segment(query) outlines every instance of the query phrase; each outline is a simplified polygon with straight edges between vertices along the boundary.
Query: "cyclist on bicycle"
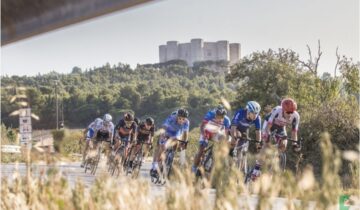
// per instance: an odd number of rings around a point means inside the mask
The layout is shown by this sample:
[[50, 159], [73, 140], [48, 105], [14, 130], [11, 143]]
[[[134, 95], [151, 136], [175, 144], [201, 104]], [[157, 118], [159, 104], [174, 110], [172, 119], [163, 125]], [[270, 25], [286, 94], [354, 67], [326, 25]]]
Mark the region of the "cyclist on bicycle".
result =
[[101, 118], [97, 118], [85, 129], [84, 130], [84, 134], [85, 138], [84, 138], [86, 142], [85, 145], [83, 152], [81, 167], [84, 167], [85, 162], [85, 158], [87, 154], [89, 147], [89, 143], [91, 138], [93, 138], [94, 134], [95, 127], [103, 120]]
[[154, 158], [150, 172], [151, 177], [157, 177], [158, 163], [161, 159], [161, 156], [165, 150], [165, 145], [169, 139], [172, 140], [179, 140], [182, 136], [182, 140], [187, 142], [188, 140], [189, 127], [190, 123], [188, 119], [189, 114], [187, 110], [185, 109], [179, 109], [171, 114], [165, 121], [162, 126], [165, 131], [163, 134], [161, 134], [159, 139], [157, 143], [157, 150], [154, 154]]
[[195, 173], [197, 169], [204, 151], [208, 145], [209, 140], [214, 140], [216, 141], [222, 139], [228, 139], [228, 132], [230, 128], [230, 120], [228, 116], [226, 115], [227, 113], [226, 109], [222, 106], [218, 106], [217, 108], [209, 111], [205, 116], [200, 127], [200, 132], [199, 149], [195, 157], [194, 162], [192, 168], [192, 172], [194, 172]]
[[[257, 142], [261, 141], [261, 118], [259, 114], [261, 110], [261, 107], [259, 103], [255, 101], [248, 101], [245, 108], [240, 108], [236, 113], [232, 120], [231, 132], [232, 138], [231, 146], [230, 155], [233, 155], [234, 149], [236, 145], [239, 147], [247, 141], [243, 141], [243, 138], [248, 138], [248, 133], [250, 126], [255, 125], [255, 136]], [[258, 160], [253, 171], [252, 171], [256, 176], [260, 176], [260, 172], [256, 170], [260, 170], [260, 166]], [[262, 146], [258, 143], [256, 143], [256, 148], [258, 149]]]
[[[112, 120], [112, 116], [109, 114], [105, 114], [102, 120], [100, 121], [96, 121], [98, 122], [93, 125], [92, 129], [89, 129], [89, 135], [88, 137], [89, 141], [93, 139], [97, 142], [100, 141], [104, 141], [106, 145], [105, 146], [105, 153], [106, 157], [108, 157], [110, 150], [111, 146], [110, 148], [111, 141], [113, 138], [114, 124], [113, 126]], [[93, 135], [91, 135], [91, 133], [93, 130]]]
[[132, 164], [135, 158], [135, 154], [141, 149], [141, 144], [145, 144], [145, 151], [142, 155], [144, 154], [144, 157], [146, 157], [149, 147], [152, 144], [155, 128], [154, 118], [149, 117], [147, 118], [146, 118], [145, 122], [140, 122], [140, 123], [137, 128], [137, 140], [133, 150], [131, 150], [129, 166], [129, 170], [130, 169], [132, 168]]
[[124, 142], [127, 149], [125, 151], [125, 158], [126, 158], [128, 154], [127, 154], [132, 142], [136, 139], [136, 135], [137, 125], [135, 121], [134, 117], [131, 113], [127, 112], [126, 114], [125, 112], [123, 119], [121, 119], [118, 123], [115, 128], [115, 138], [113, 142], [114, 146], [114, 150], [117, 150], [120, 146], [122, 142]]
[[[274, 108], [269, 116], [267, 116], [264, 122], [263, 127], [263, 138], [266, 144], [270, 143], [269, 142], [269, 134], [276, 130], [276, 134], [282, 138], [286, 139], [287, 137], [286, 126], [290, 125], [292, 126], [291, 139], [297, 141], [298, 137], [297, 134], [300, 120], [300, 116], [297, 111], [297, 104], [292, 98], [287, 98], [282, 100], [281, 105]], [[300, 145], [293, 141], [293, 146], [295, 151], [300, 151]], [[285, 150], [287, 145], [287, 141], [285, 139], [280, 147], [281, 150]], [[277, 141], [281, 139], [276, 139]]]

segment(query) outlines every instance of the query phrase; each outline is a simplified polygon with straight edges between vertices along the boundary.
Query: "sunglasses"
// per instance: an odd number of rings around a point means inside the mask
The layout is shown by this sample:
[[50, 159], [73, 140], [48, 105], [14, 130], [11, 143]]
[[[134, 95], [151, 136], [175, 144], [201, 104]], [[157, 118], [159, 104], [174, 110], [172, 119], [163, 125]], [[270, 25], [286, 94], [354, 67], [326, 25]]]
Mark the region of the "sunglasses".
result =
[[178, 121], [185, 121], [186, 119], [187, 118], [179, 117], [178, 116]]

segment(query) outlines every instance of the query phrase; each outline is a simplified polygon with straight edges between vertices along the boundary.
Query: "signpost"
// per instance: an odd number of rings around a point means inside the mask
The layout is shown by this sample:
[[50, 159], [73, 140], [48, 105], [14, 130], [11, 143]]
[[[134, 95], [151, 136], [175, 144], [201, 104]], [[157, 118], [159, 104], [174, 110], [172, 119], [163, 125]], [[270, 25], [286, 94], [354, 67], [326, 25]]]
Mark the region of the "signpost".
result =
[[30, 148], [32, 147], [32, 141], [31, 143], [32, 137], [32, 132], [31, 113], [31, 108], [22, 108], [21, 110], [20, 108], [19, 118], [19, 122], [20, 128], [19, 126], [20, 134], [20, 141], [21, 145], [27, 145], [29, 149]]

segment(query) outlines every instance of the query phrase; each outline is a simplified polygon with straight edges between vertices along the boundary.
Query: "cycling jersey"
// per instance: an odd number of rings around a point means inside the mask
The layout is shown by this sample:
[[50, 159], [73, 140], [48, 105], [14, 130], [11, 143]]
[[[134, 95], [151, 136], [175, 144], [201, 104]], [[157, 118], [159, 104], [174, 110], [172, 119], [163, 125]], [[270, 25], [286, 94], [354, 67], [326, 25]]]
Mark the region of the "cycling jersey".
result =
[[246, 132], [251, 125], [255, 125], [255, 129], [258, 130], [262, 129], [261, 128], [261, 118], [259, 115], [252, 121], [248, 119], [247, 118], [247, 109], [242, 109], [242, 108], [238, 110], [234, 116], [231, 123], [232, 126], [236, 126], [239, 131], [243, 133], [244, 132]]
[[115, 128], [116, 131], [118, 136], [123, 140], [127, 140], [126, 141], [130, 139], [133, 140], [137, 128], [137, 124], [134, 122], [128, 127], [126, 124], [124, 119], [121, 119], [118, 123]]
[[297, 111], [291, 114], [289, 119], [285, 119], [283, 115], [283, 111], [281, 106], [278, 106], [274, 108], [268, 120], [267, 119], [267, 124], [272, 125], [272, 130], [277, 128], [282, 129], [284, 129], [287, 125], [291, 125], [293, 131], [297, 132], [298, 130], [300, 119], [300, 117]]
[[[202, 126], [203, 130], [200, 136], [200, 140], [199, 142], [201, 147], [207, 147], [209, 139], [218, 140], [220, 139], [218, 137], [226, 135], [229, 129], [231, 124], [230, 120], [228, 116], [224, 116], [224, 118], [222, 122], [220, 122], [216, 121], [216, 110], [212, 110], [208, 112], [207, 112], [202, 122]], [[218, 136], [216, 135], [220, 135], [220, 136]], [[220, 133], [223, 132], [222, 134]]]
[[210, 110], [205, 116], [202, 123], [203, 125], [204, 131], [210, 134], [214, 134], [218, 133], [219, 130], [224, 130], [226, 133], [229, 128], [230, 130], [230, 124], [231, 126], [230, 120], [228, 116], [225, 116], [222, 122], [220, 122], [216, 121], [216, 111], [214, 110]]
[[149, 130], [147, 128], [146, 130], [145, 122], [141, 122], [137, 128], [137, 137], [138, 141], [143, 142], [145, 142], [150, 140], [150, 136], [153, 137], [154, 135], [155, 128], [154, 124]]
[[163, 124], [163, 128], [165, 129], [165, 136], [169, 138], [174, 138], [179, 139], [182, 135], [184, 132], [188, 132], [189, 130], [189, 125], [190, 123], [188, 119], [185, 119], [185, 121], [183, 124], [179, 124], [177, 121], [177, 116], [176, 114], [172, 114], [167, 118]]
[[95, 133], [97, 138], [101, 138], [109, 140], [113, 138], [113, 136], [114, 126], [112, 122], [106, 123], [102, 120], [94, 124], [92, 129], [94, 130], [94, 135]]
[[88, 140], [94, 137], [94, 132], [95, 128], [97, 125], [97, 124], [101, 123], [102, 119], [98, 118], [96, 120], [89, 124], [89, 126], [87, 128], [86, 139]]

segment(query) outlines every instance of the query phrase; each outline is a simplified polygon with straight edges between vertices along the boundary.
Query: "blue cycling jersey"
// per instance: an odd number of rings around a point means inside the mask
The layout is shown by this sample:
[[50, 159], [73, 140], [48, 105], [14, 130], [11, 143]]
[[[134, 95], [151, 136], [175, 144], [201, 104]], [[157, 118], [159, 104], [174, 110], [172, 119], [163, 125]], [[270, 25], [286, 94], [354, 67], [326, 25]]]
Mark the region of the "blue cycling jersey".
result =
[[260, 130], [261, 128], [261, 117], [258, 115], [255, 119], [254, 121], [248, 120], [247, 117], [247, 110], [242, 108], [237, 111], [232, 120], [231, 125], [236, 126], [237, 126], [238, 130], [242, 132], [246, 132], [246, 131], [251, 125], [255, 125], [256, 130]]
[[179, 138], [182, 136], [183, 132], [189, 131], [189, 125], [190, 123], [188, 119], [187, 118], [183, 124], [179, 124], [177, 121], [177, 116], [173, 114], [167, 118], [163, 124], [163, 126], [165, 130], [165, 134], [167, 137], [174, 138]]

